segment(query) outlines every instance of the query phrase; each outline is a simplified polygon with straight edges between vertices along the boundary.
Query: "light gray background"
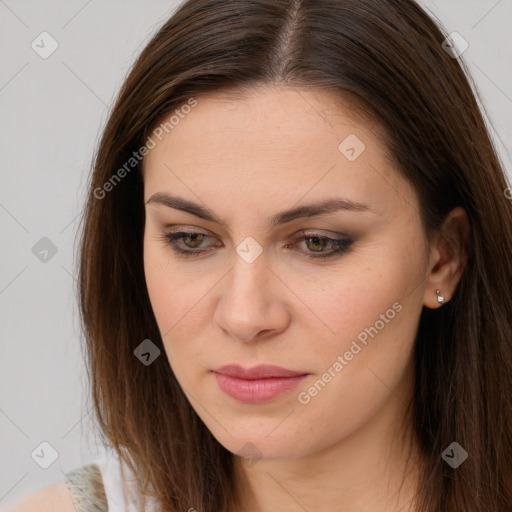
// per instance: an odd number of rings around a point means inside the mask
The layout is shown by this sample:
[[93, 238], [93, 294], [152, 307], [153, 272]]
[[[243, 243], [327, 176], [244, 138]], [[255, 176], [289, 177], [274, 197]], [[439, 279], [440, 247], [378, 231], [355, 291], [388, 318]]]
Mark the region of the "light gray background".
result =
[[[101, 451], [90, 434], [90, 416], [85, 408], [84, 392], [85, 374], [79, 342], [75, 290], [74, 242], [93, 151], [113, 98], [138, 52], [179, 3], [174, 1], [78, 0], [56, 1], [0, 0], [0, 31], [1, 51], [0, 84], [1, 139], [0, 226], [1, 246], [0, 295], [0, 508], [7, 507], [29, 492], [62, 479], [63, 473], [95, 458]], [[449, 33], [457, 31], [468, 41], [469, 47], [463, 56], [477, 85], [493, 125], [490, 129], [508, 173], [511, 167], [510, 150], [512, 146], [512, 87], [510, 27], [512, 22], [512, 0], [439, 0], [421, 2], [443, 22]], [[31, 43], [43, 31], [48, 31], [60, 46], [49, 58], [43, 60], [31, 47]], [[47, 469], [43, 469], [32, 460], [31, 453], [43, 441], [49, 442], [58, 453], [58, 459]], [[45, 263], [36, 258], [31, 249], [43, 237], [48, 237], [57, 246], [57, 253]]]

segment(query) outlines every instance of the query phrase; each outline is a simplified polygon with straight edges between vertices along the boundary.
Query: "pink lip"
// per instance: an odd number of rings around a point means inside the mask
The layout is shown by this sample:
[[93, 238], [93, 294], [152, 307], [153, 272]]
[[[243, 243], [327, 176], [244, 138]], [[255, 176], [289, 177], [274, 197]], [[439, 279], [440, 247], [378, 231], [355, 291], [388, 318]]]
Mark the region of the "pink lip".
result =
[[221, 390], [233, 398], [246, 403], [261, 403], [272, 399], [296, 387], [299, 383], [308, 374], [289, 370], [277, 366], [263, 365], [257, 366], [250, 369], [245, 369], [237, 365], [226, 365], [214, 371], [217, 382]]
[[223, 366], [214, 371], [217, 373], [248, 380], [256, 379], [260, 379], [272, 377], [294, 377], [302, 375], [306, 375], [306, 372], [294, 371], [277, 366], [269, 365], [260, 365], [247, 369], [235, 364]]

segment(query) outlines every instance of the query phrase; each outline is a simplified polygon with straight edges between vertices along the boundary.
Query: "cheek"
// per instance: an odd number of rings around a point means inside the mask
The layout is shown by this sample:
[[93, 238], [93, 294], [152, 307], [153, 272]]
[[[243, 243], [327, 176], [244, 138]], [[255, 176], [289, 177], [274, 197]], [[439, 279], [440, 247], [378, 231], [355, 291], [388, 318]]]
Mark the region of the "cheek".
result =
[[158, 250], [150, 245], [146, 240], [144, 246], [144, 269], [146, 285], [152, 308], [162, 334], [163, 326], [162, 322], [165, 321], [165, 311], [174, 311], [175, 294], [170, 294], [167, 281], [169, 274], [168, 269], [166, 269]]
[[[317, 310], [331, 330], [322, 329], [322, 335], [305, 347], [315, 375], [306, 385], [297, 390], [297, 398], [300, 408], [297, 414], [307, 415], [309, 423], [327, 425], [321, 434], [307, 431], [311, 441], [321, 447], [325, 443], [349, 434], [366, 423], [394, 395], [405, 402], [407, 390], [401, 388], [401, 382], [413, 357], [414, 340], [421, 309], [421, 289], [414, 281], [418, 276], [421, 260], [413, 266], [398, 249], [384, 258], [381, 252], [373, 264], [359, 268], [351, 278], [339, 279], [337, 283], [322, 286], [323, 291], [315, 296]], [[411, 293], [415, 286], [420, 289]]]
[[355, 336], [361, 329], [373, 323], [397, 301], [402, 302], [406, 293], [408, 278], [407, 271], [398, 261], [389, 258], [389, 262], [379, 254], [379, 257], [361, 264], [342, 266], [340, 271], [334, 272], [325, 279], [321, 286], [308, 283], [303, 283], [302, 293], [296, 286], [297, 294], [306, 297], [305, 301], [318, 316], [325, 328], [321, 330], [327, 335], [344, 338]]
[[214, 285], [215, 280], [210, 278], [202, 279], [195, 275], [185, 274], [171, 267], [171, 259], [161, 247], [150, 243], [144, 246], [144, 268], [147, 290], [169, 363], [176, 377], [180, 382], [184, 382], [197, 363], [203, 359], [204, 355], [201, 351], [205, 347], [193, 341], [202, 338], [200, 333], [207, 324], [206, 319], [207, 313], [204, 309], [207, 305], [207, 295]]
[[152, 308], [162, 335], [173, 332], [183, 322], [187, 322], [187, 316], [192, 310], [200, 290], [201, 286], [198, 279], [191, 276], [184, 276], [178, 268], [174, 269], [170, 253], [171, 249], [164, 246], [165, 242], [155, 242], [147, 239], [144, 244], [144, 269], [146, 284]]
[[[316, 368], [320, 372], [326, 371], [337, 359], [338, 355], [347, 354], [351, 366], [376, 367], [406, 364], [409, 350], [413, 343], [422, 306], [423, 289], [421, 285], [423, 262], [418, 256], [421, 246], [413, 243], [409, 237], [408, 249], [402, 238], [380, 251], [366, 251], [376, 254], [371, 258], [367, 256], [343, 267], [343, 276], [340, 271], [315, 286], [308, 284], [302, 291], [316, 317], [308, 315], [320, 330], [315, 337], [315, 342], [310, 344], [311, 361], [320, 361]], [[397, 365], [394, 370], [400, 371]]]

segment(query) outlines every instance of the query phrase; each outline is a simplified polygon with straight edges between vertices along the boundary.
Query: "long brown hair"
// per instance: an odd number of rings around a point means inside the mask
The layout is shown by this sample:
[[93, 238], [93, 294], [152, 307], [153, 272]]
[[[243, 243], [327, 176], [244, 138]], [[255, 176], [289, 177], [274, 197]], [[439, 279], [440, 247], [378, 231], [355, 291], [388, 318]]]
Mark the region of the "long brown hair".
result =
[[[326, 87], [352, 99], [352, 103], [384, 129], [385, 141], [401, 175], [415, 186], [427, 235], [440, 228], [447, 213], [458, 205], [466, 209], [470, 223], [470, 249], [466, 267], [452, 300], [437, 310], [423, 308], [415, 348], [415, 390], [412, 416], [424, 459], [416, 504], [418, 512], [503, 512], [512, 510], [512, 296], [512, 202], [503, 194], [508, 184], [477, 102], [478, 95], [462, 59], [449, 54], [441, 45], [449, 34], [412, 0], [187, 0], [174, 12], [142, 51], [121, 88], [95, 155], [81, 233], [79, 253], [79, 303], [92, 401], [102, 438], [136, 474], [140, 492], [152, 493], [165, 512], [184, 511], [192, 508], [202, 512], [225, 512], [238, 503], [232, 453], [219, 444], [199, 418], [181, 390], [165, 355], [146, 367], [133, 353], [145, 338], [165, 352], [146, 288], [143, 263], [144, 204], [140, 159], [133, 160], [163, 117], [207, 92], [224, 89], [247, 90], [259, 84], [282, 84], [294, 87]], [[455, 470], [440, 455], [454, 441], [468, 451], [468, 459]]]

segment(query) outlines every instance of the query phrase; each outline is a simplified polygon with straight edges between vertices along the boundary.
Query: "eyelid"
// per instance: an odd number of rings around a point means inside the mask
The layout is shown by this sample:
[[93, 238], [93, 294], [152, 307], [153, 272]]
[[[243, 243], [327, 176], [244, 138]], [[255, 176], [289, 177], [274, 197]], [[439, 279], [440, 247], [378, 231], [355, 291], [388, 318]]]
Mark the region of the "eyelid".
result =
[[[330, 232], [330, 235], [322, 234], [320, 230], [309, 229], [302, 229], [290, 237], [291, 243], [286, 244], [286, 247], [292, 246], [303, 241], [316, 238], [326, 240], [335, 247], [328, 252], [300, 251], [306, 258], [319, 260], [323, 259], [327, 260], [346, 253], [354, 242], [354, 237], [341, 233], [334, 233]], [[217, 240], [218, 238], [198, 230], [173, 226], [174, 228], [166, 233], [163, 238], [166, 240], [166, 245], [170, 246], [172, 251], [185, 257], [193, 258], [212, 251], [211, 247], [209, 248], [195, 248], [180, 249], [175, 241], [180, 239], [184, 236], [198, 234]]]
[[339, 240], [344, 240], [342, 239], [351, 240], [354, 238], [347, 234], [325, 230], [316, 229], [312, 228], [308, 228], [300, 230], [291, 237], [293, 238], [303, 236], [320, 237], [331, 238]]
[[[301, 236], [321, 237], [338, 239], [353, 240], [352, 236], [347, 234], [320, 229], [310, 228], [304, 228], [287, 237], [293, 239], [297, 238]], [[164, 229], [167, 234], [178, 233], [183, 231], [192, 234], [200, 234], [208, 236], [208, 237], [217, 239], [219, 238], [207, 229], [189, 225], [183, 225], [168, 225], [164, 226]]]

